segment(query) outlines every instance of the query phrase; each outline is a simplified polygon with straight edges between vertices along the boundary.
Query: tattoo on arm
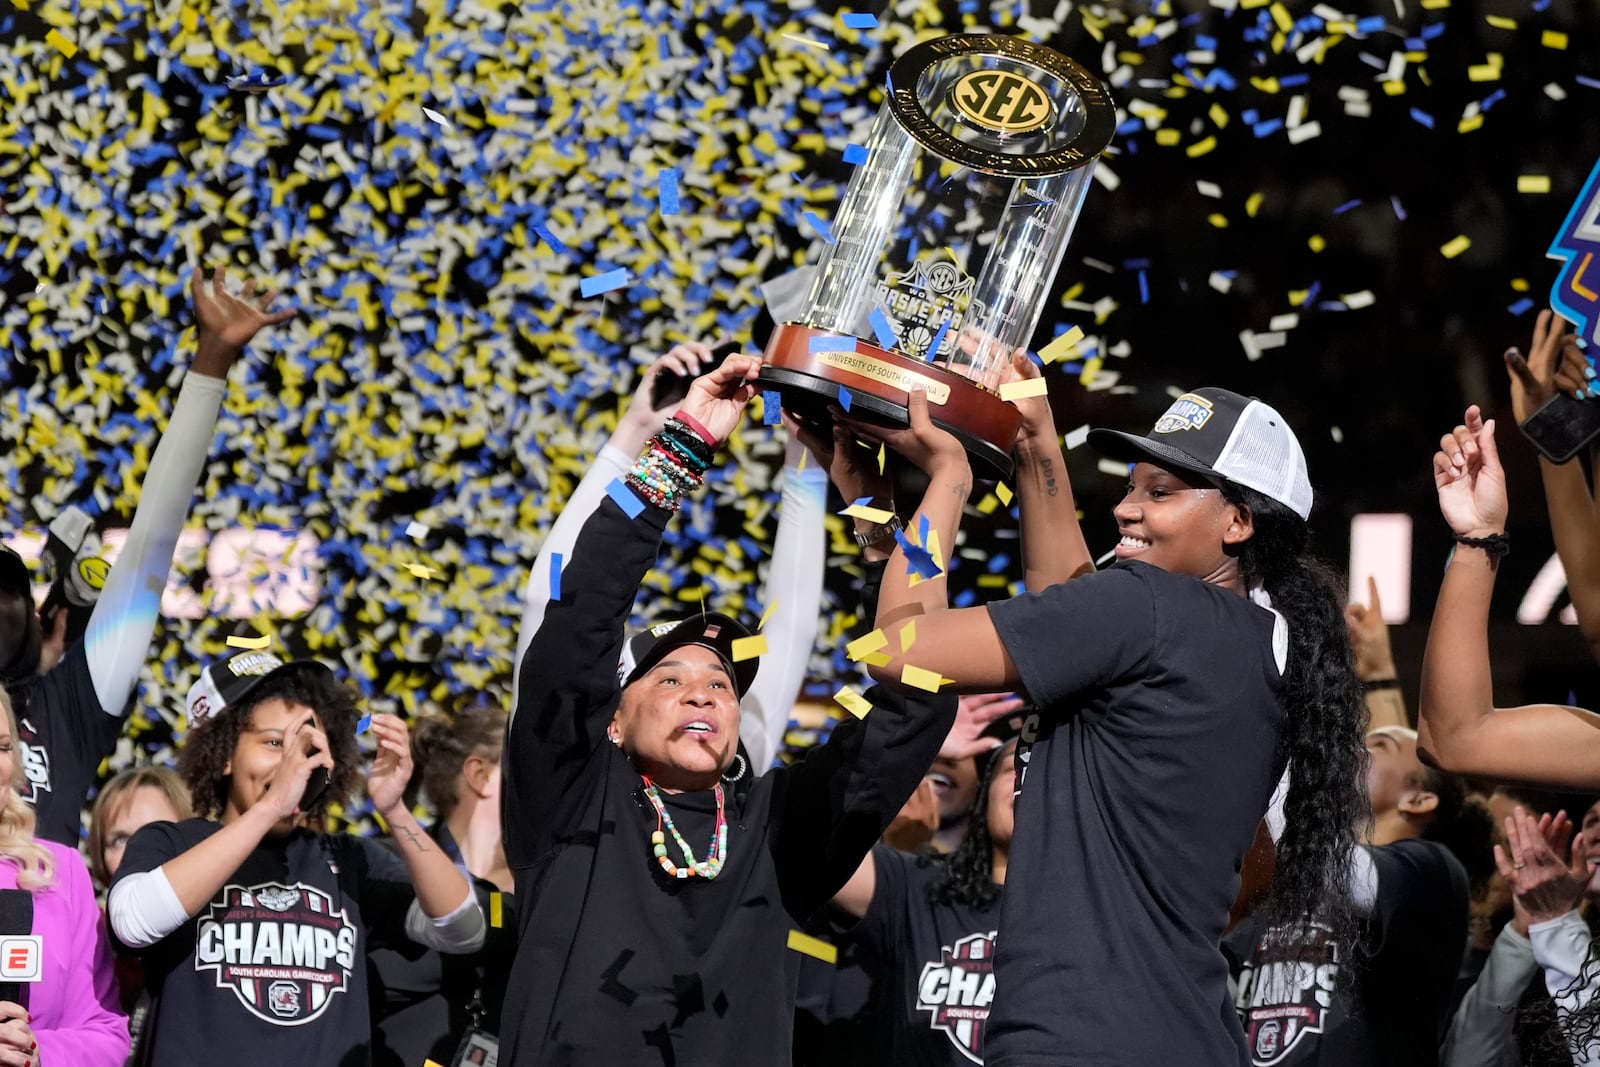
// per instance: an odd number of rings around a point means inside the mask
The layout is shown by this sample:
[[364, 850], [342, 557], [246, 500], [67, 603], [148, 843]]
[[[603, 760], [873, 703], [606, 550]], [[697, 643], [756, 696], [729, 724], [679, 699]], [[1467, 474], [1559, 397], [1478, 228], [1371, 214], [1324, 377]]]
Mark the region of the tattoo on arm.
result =
[[408, 827], [401, 827], [398, 831], [403, 838], [419, 853], [425, 853], [431, 851], [424, 836], [419, 834], [415, 829]]
[[1054, 496], [1058, 495], [1059, 489], [1054, 472], [1053, 460], [1047, 458], [1041, 461], [1040, 474], [1048, 495]]
[[969, 497], [970, 493], [971, 487], [969, 482], [961, 482], [952, 487], [952, 491], [957, 498], [964, 501]]

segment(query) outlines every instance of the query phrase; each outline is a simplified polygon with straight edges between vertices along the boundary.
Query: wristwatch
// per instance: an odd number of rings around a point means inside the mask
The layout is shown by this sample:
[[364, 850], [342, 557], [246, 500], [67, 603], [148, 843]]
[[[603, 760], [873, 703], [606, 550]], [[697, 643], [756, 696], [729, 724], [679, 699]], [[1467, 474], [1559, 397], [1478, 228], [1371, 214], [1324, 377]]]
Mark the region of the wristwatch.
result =
[[894, 515], [885, 523], [875, 524], [869, 532], [863, 533], [858, 530], [852, 530], [852, 535], [858, 546], [865, 548], [876, 545], [885, 540], [892, 539], [895, 533], [904, 528], [904, 523], [900, 516]]

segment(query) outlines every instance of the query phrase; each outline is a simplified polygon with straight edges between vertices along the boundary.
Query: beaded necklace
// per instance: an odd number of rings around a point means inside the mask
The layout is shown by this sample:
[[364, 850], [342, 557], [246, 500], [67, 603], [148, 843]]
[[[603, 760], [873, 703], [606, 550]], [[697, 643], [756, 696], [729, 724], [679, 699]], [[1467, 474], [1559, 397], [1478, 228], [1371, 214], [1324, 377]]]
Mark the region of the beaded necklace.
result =
[[[715, 788], [717, 815], [713, 839], [705, 861], [696, 861], [692, 851], [679, 832], [661, 799], [657, 787], [648, 777], [643, 776], [644, 793], [658, 814], [658, 826], [651, 836], [654, 855], [668, 876], [680, 879], [698, 875], [709, 880], [714, 879], [721, 871], [726, 853], [727, 835], [723, 788], [719, 781]], [[670, 833], [688, 862], [688, 867], [678, 867], [668, 856], [663, 828]]]

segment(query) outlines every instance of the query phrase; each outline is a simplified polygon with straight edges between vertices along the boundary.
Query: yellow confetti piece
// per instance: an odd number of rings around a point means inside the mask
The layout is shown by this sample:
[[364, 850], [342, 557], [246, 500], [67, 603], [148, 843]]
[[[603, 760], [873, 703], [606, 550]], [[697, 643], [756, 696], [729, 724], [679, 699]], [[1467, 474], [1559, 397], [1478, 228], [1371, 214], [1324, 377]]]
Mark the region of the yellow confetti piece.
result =
[[746, 637], [736, 638], [732, 645], [733, 660], [737, 663], [757, 658], [767, 653], [767, 637], [763, 634], [756, 634]]
[[1530, 284], [1526, 278], [1516, 278], [1511, 281], [1511, 287], [1514, 291], [1521, 292], [1527, 292], [1530, 288]]
[[866, 698], [849, 686], [843, 686], [834, 695], [833, 700], [858, 719], [864, 718], [873, 709], [873, 705]]
[[869, 633], [848, 643], [846, 649], [848, 658], [853, 661], [860, 661], [868, 655], [888, 647], [888, 638], [882, 629], [875, 629]]
[[900, 650], [902, 654], [910, 650], [916, 639], [916, 618], [907, 621], [901, 628], [899, 634]]
[[1496, 28], [1507, 30], [1514, 30], [1518, 27], [1516, 20], [1502, 16], [1489, 15], [1485, 17], [1488, 24]]
[[1246, 212], [1249, 217], [1255, 218], [1264, 200], [1264, 192], [1257, 191], [1251, 194], [1246, 203]]
[[1459, 235], [1441, 247], [1441, 254], [1450, 260], [1459, 256], [1471, 247], [1471, 239], [1464, 235]]
[[1066, 357], [1074, 351], [1084, 338], [1084, 333], [1081, 327], [1073, 326], [1065, 333], [1055, 338], [1039, 350], [1038, 354], [1042, 361], [1048, 364], [1058, 359]]
[[1293, 28], [1294, 24], [1293, 18], [1285, 7], [1280, 3], [1273, 3], [1270, 8], [1270, 13], [1274, 21], [1282, 32], [1287, 33]]
[[[888, 522], [895, 516], [892, 511], [877, 508], [862, 504], [852, 504], [841, 511], [842, 515], [861, 519], [872, 523], [883, 524]], [[1002, 399], [1004, 395], [1002, 390]]]
[[878, 472], [881, 476], [885, 471], [886, 457], [886, 446], [881, 443], [877, 456], [877, 462]]
[[442, 1067], [444, 1066], [431, 1059], [432, 1058], [425, 1060], [423, 1067]]
[[937, 693], [939, 689], [946, 681], [940, 673], [906, 663], [902, 671], [901, 678], [902, 683], [929, 692]]
[[999, 502], [1003, 506], [1009, 506], [1013, 498], [1013, 492], [1005, 483], [1001, 482], [996, 484], [995, 494]]
[[1213, 103], [1209, 109], [1208, 114], [1213, 124], [1220, 128], [1225, 128], [1229, 120], [1229, 116], [1225, 108], [1219, 103]]
[[1527, 194], [1542, 194], [1549, 193], [1551, 186], [1549, 175], [1519, 175], [1517, 179], [1517, 192]]
[[270, 645], [270, 636], [263, 636], [252, 638], [230, 635], [227, 639], [226, 643], [229, 647], [252, 650], [266, 650]]
[[837, 963], [838, 951], [836, 947], [828, 942], [805, 934], [795, 929], [788, 932], [787, 947], [832, 965]]
[[78, 51], [78, 45], [58, 29], [52, 29], [46, 33], [46, 41], [58, 50], [68, 59], [74, 58]]
[[1033, 378], [1005, 383], [1000, 387], [1000, 398], [1005, 401], [1014, 401], [1034, 397], [1048, 395], [1048, 389], [1046, 381], [1042, 378]]
[[1217, 138], [1211, 135], [1186, 147], [1186, 153], [1189, 157], [1194, 158], [1204, 155], [1214, 150], [1217, 146]]
[[1207, 221], [1216, 228], [1226, 228], [1229, 224], [1226, 216], [1220, 213], [1213, 213], [1207, 216]]
[[1544, 30], [1541, 36], [1541, 44], [1545, 47], [1557, 50], [1563, 50], [1567, 49], [1569, 41], [1567, 33], [1553, 30]]
[[763, 630], [778, 607], [779, 601], [775, 598], [765, 610], [758, 623], [758, 630]]
[[1308, 247], [1315, 253], [1319, 253], [1325, 249], [1327, 244], [1326, 240], [1321, 234], [1314, 234], [1308, 240]]
[[406, 565], [408, 570], [413, 576], [423, 580], [432, 580], [435, 576], [433, 569], [424, 564], [410, 563]]
[[1474, 82], [1481, 82], [1498, 80], [1501, 75], [1501, 66], [1490, 64], [1468, 66], [1468, 80]]
[[500, 892], [491, 892], [490, 897], [490, 913], [489, 918], [491, 927], [498, 929], [504, 927], [504, 907], [503, 900], [504, 894]]
[[977, 511], [983, 515], [991, 515], [999, 506], [999, 502], [994, 494], [986, 494], [976, 506]]
[[1085, 361], [1079, 376], [1080, 382], [1086, 386], [1093, 384], [1103, 365], [1103, 358], [1098, 355]]
[[1163, 146], [1171, 146], [1177, 144], [1182, 139], [1182, 135], [1179, 130], [1172, 128], [1163, 128], [1157, 130], [1155, 134], [1155, 139], [1157, 144]]

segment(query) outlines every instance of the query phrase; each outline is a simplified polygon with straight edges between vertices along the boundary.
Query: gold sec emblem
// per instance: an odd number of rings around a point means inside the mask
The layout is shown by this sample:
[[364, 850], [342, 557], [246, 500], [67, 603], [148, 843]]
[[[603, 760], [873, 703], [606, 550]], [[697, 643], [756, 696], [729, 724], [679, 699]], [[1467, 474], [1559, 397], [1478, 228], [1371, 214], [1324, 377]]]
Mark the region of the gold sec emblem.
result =
[[954, 86], [952, 99], [959, 112], [974, 123], [992, 130], [1008, 133], [1026, 133], [1042, 127], [1050, 119], [1051, 107], [1049, 99], [1043, 89], [1031, 80], [1009, 71], [981, 70], [964, 75]]

